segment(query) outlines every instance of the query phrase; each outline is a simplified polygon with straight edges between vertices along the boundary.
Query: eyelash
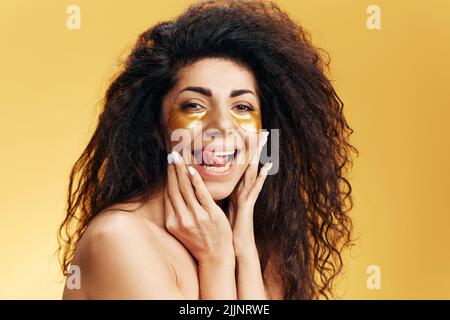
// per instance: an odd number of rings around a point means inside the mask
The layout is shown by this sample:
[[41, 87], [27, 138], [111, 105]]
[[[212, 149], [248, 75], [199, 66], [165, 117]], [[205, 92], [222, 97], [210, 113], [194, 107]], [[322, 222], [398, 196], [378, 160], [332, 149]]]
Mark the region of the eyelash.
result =
[[[180, 107], [184, 110], [192, 110], [196, 112], [199, 112], [197, 111], [205, 108], [200, 105], [201, 104], [195, 103], [188, 103], [183, 105]], [[192, 108], [189, 106], [193, 106], [194, 105], [200, 106], [200, 108]]]
[[[245, 110], [243, 112], [251, 112], [254, 111], [254, 108], [250, 106], [242, 104], [238, 104], [240, 105], [237, 105], [233, 108], [239, 107], [237, 106], [241, 106], [245, 107]], [[242, 112], [242, 111], [243, 110], [239, 110], [239, 112]]]
[[[205, 108], [200, 105], [201, 104], [195, 103], [188, 103], [183, 105], [180, 107], [184, 110], [188, 110], [197, 111]], [[254, 111], [254, 108], [250, 106], [242, 104], [240, 104], [233, 107], [234, 108], [241, 106], [245, 107], [245, 110], [239, 110], [239, 112], [250, 112]], [[191, 108], [191, 106], [200, 106], [200, 108]]]

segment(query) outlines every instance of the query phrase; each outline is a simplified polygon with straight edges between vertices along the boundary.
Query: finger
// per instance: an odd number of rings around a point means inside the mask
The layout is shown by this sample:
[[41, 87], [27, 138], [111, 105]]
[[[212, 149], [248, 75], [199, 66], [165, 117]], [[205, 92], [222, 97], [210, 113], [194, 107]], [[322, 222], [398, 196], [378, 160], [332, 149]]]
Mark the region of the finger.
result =
[[213, 212], [217, 205], [208, 190], [197, 170], [193, 166], [188, 166], [188, 170], [191, 182], [194, 188], [195, 194], [198, 201], [203, 208], [208, 212]]
[[173, 162], [175, 167], [178, 180], [178, 187], [182, 196], [186, 203], [188, 207], [194, 215], [200, 212], [201, 207], [195, 195], [195, 191], [188, 174], [187, 168], [182, 156], [176, 151], [172, 151]]
[[269, 163], [265, 163], [261, 169], [259, 174], [250, 192], [249, 197], [255, 201], [256, 201], [257, 198], [263, 186], [269, 172], [273, 164], [272, 162], [267, 162]]
[[231, 227], [234, 228], [235, 218], [235, 214], [233, 210], [230, 210], [228, 214], [228, 217], [227, 217]]
[[167, 171], [168, 172], [167, 187], [168, 194], [174, 209], [176, 217], [180, 219], [181, 221], [186, 222], [193, 218], [190, 216], [190, 212], [179, 190], [178, 184], [178, 180], [175, 167], [171, 162], [172, 160], [172, 155], [169, 153], [168, 158], [169, 163]]
[[253, 153], [251, 157], [250, 163], [248, 168], [245, 173], [244, 178], [244, 183], [247, 190], [253, 185], [257, 176], [258, 170], [259, 161], [261, 154], [263, 148], [267, 141], [267, 138], [269, 133], [267, 132], [261, 132], [258, 137], [258, 143], [257, 147]]
[[228, 215], [227, 215], [229, 222], [232, 227], [234, 227], [235, 222], [236, 210], [237, 206], [236, 202], [238, 201], [235, 192], [240, 192], [241, 189], [243, 184], [242, 179], [235, 188], [235, 189], [229, 199], [228, 208]]
[[165, 221], [166, 227], [169, 226], [173, 225], [173, 224], [175, 221], [176, 217], [175, 210], [170, 199], [170, 198], [167, 187], [166, 189], [165, 187], [164, 194], [164, 203], [165, 211], [164, 209], [165, 217]]

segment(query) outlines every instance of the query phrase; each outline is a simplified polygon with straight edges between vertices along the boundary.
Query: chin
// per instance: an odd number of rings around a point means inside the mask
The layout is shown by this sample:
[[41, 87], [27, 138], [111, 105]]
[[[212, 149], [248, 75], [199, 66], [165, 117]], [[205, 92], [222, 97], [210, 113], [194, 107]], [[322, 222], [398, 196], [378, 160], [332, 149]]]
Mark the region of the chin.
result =
[[228, 183], [221, 182], [205, 181], [205, 184], [213, 199], [216, 201], [222, 200], [226, 198], [231, 195], [235, 186]]

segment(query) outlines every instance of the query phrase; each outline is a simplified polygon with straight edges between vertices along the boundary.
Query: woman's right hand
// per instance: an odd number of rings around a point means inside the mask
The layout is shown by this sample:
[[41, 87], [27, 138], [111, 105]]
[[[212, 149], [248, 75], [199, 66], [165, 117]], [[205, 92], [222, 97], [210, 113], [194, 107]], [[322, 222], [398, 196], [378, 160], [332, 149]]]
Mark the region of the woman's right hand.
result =
[[211, 264], [222, 264], [226, 262], [234, 263], [233, 237], [231, 227], [225, 214], [221, 208], [215, 203], [201, 177], [195, 169], [191, 166], [187, 166], [178, 152], [174, 151], [168, 155], [168, 180], [165, 192], [165, 223], [167, 230], [177, 238], [189, 251], [200, 265]]

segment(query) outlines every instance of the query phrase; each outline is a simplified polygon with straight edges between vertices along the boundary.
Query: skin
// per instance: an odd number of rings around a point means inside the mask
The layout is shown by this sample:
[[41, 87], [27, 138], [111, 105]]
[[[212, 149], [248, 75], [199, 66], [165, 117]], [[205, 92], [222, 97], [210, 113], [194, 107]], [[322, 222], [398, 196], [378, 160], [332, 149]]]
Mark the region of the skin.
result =
[[[81, 289], [64, 289], [63, 299], [277, 299], [281, 299], [281, 287], [276, 277], [271, 259], [267, 270], [268, 288], [264, 288], [258, 254], [255, 243], [253, 228], [253, 208], [271, 165], [266, 163], [258, 173], [258, 164], [261, 151], [268, 137], [254, 130], [261, 127], [260, 108], [255, 77], [251, 72], [231, 61], [207, 57], [181, 70], [175, 87], [164, 97], [162, 114], [167, 136], [167, 152], [179, 149], [177, 155], [168, 156], [168, 184], [152, 198], [137, 204], [117, 204], [103, 211], [92, 220], [78, 244], [72, 264], [81, 267]], [[223, 176], [210, 176], [194, 160], [195, 141], [200, 142], [203, 147], [209, 147], [240, 150], [238, 162], [230, 174]], [[202, 129], [196, 132], [198, 114], [184, 114], [175, 108], [187, 103], [196, 103], [193, 112], [202, 107]], [[182, 139], [181, 143], [170, 138], [175, 130], [184, 128], [187, 139]], [[201, 87], [210, 89], [210, 95], [191, 90], [182, 90], [187, 87]], [[228, 197], [231, 201], [228, 211], [224, 212], [220, 206], [222, 200]], [[250, 91], [230, 98], [230, 93], [238, 88]], [[211, 139], [208, 128], [223, 134]]]

